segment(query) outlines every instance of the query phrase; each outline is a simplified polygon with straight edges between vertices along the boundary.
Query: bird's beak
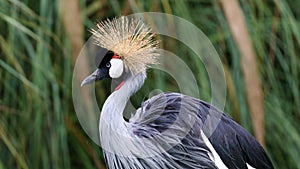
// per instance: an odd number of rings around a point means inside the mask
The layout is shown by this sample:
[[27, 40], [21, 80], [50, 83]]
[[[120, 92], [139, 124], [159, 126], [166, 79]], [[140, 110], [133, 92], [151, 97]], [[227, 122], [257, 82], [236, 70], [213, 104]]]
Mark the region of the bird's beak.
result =
[[99, 80], [98, 74], [99, 76], [99, 71], [101, 70], [98, 69], [95, 71], [83, 80], [81, 84], [81, 87], [87, 84], [89, 84], [96, 81], [98, 78]]

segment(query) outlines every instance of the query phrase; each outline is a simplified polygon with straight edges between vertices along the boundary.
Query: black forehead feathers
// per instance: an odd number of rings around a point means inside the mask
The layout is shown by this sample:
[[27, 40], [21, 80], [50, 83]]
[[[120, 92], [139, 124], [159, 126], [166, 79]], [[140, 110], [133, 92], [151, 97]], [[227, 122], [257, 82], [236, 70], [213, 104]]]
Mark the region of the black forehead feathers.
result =
[[112, 58], [114, 54], [113, 52], [106, 49], [105, 48], [97, 47], [95, 54], [95, 65], [99, 68], [105, 66], [107, 62], [109, 62]]

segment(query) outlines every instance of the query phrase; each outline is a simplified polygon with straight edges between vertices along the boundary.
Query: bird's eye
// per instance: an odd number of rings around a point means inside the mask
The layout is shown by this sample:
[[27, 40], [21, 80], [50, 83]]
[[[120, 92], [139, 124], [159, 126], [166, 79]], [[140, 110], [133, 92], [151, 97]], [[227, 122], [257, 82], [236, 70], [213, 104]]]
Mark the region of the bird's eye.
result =
[[106, 67], [109, 68], [111, 67], [111, 65], [109, 61], [107, 64], [106, 62]]

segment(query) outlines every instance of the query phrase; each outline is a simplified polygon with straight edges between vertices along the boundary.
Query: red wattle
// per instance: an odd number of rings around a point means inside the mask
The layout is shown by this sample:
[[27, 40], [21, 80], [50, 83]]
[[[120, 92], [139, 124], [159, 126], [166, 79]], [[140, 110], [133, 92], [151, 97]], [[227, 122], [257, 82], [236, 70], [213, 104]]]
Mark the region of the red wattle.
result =
[[115, 89], [115, 91], [119, 90], [124, 84], [126, 82], [122, 81]]

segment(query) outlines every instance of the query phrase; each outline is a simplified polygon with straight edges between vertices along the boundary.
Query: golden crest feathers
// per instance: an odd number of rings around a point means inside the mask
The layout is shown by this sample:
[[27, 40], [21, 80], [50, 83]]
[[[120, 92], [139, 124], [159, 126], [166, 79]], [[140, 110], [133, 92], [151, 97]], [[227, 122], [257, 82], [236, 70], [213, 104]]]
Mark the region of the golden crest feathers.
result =
[[125, 68], [129, 70], [135, 74], [144, 71], [150, 64], [155, 64], [158, 56], [157, 50], [158, 40], [155, 39], [155, 34], [153, 34], [151, 28], [149, 27], [140, 20], [134, 18], [130, 18], [123, 16], [119, 18], [115, 18], [112, 20], [108, 20], [100, 22], [96, 25], [97, 29], [91, 29], [91, 31], [94, 36], [97, 45], [112, 51], [123, 59]]

